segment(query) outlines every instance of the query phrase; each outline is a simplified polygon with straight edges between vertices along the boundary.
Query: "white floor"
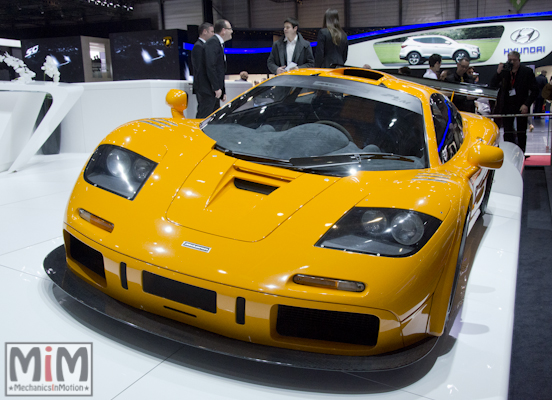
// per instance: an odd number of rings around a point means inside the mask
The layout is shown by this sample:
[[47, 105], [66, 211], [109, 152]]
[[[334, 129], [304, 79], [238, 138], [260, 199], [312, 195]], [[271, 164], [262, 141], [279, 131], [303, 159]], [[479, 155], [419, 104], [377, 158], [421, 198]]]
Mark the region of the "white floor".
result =
[[[55, 287], [43, 271], [42, 262], [46, 255], [62, 243], [62, 217], [70, 191], [88, 155], [80, 154], [64, 154], [51, 156], [35, 156], [29, 165], [15, 174], [0, 173], [0, 311], [2, 316], [0, 342], [93, 342], [93, 395], [99, 399], [291, 399], [334, 399], [338, 398], [407, 400], [414, 399], [507, 399], [521, 211], [521, 198], [493, 192], [489, 204], [490, 213], [480, 220], [470, 235], [470, 247], [476, 251], [463, 306], [452, 330], [452, 337], [440, 343], [442, 355], [433, 354], [412, 366], [396, 371], [373, 373], [351, 373], [302, 370], [241, 360], [182, 345], [136, 330], [96, 313], [77, 303]], [[6, 381], [5, 360], [0, 359], [0, 375], [5, 386]], [[4, 397], [4, 386], [0, 391]]]

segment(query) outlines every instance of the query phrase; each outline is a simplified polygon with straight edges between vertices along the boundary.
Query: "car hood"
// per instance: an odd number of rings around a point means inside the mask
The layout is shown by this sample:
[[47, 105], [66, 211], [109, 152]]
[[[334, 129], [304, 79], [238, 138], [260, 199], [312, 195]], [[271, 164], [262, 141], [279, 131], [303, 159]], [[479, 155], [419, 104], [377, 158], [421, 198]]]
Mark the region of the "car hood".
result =
[[315, 197], [336, 182], [339, 178], [309, 174], [235, 159], [213, 149], [187, 177], [167, 211], [167, 218], [175, 224], [206, 233], [233, 239], [251, 242], [262, 240]]

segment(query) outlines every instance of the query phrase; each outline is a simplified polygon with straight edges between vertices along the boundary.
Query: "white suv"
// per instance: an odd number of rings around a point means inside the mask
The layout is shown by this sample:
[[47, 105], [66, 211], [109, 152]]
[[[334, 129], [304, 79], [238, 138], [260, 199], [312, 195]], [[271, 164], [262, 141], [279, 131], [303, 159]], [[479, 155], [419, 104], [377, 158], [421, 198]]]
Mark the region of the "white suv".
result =
[[451, 59], [457, 61], [465, 57], [471, 60], [480, 58], [480, 50], [478, 46], [467, 44], [459, 43], [445, 36], [432, 35], [410, 37], [401, 44], [400, 59], [407, 60], [410, 65], [415, 65], [422, 64], [433, 54], [439, 54], [444, 59]]

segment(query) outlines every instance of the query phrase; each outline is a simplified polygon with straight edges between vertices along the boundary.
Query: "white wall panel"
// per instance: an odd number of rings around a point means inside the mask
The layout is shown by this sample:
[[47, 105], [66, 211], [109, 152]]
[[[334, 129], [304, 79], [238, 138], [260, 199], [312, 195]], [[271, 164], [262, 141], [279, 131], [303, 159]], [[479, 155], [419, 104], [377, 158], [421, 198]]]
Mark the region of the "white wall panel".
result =
[[179, 29], [186, 30], [188, 25], [199, 25], [204, 22], [203, 19], [203, 10], [201, 1], [193, 0], [165, 0], [164, 4], [165, 14], [165, 29]]
[[251, 12], [252, 28], [257, 29], [267, 29], [282, 28], [284, 20], [288, 17], [295, 17], [295, 2], [276, 3], [268, 0], [251, 0]]
[[325, 12], [328, 8], [332, 8], [338, 10], [341, 25], [345, 21], [344, 0], [322, 0], [312, 1], [304, 0], [303, 3], [298, 6], [298, 17], [301, 28], [321, 28], [323, 23], [323, 19]]
[[439, 1], [429, 0], [403, 0], [403, 17], [402, 21], [403, 25], [410, 25], [424, 23], [437, 22], [451, 20], [455, 19], [455, 0], [443, 0]]
[[137, 4], [134, 6], [134, 10], [132, 13], [132, 19], [145, 19], [147, 18], [152, 20], [152, 29], [160, 29], [161, 26], [159, 5], [157, 1], [152, 2]]
[[[302, 28], [320, 28], [325, 10], [330, 7], [338, 10], [342, 24], [349, 27], [374, 27], [395, 26], [399, 25], [399, 0], [349, 0], [350, 14], [350, 21], [346, 21], [344, 9], [345, 0], [303, 0], [302, 4], [297, 5], [297, 16], [295, 2], [278, 3], [268, 0], [250, 0], [251, 16], [251, 25], [249, 27], [248, 0], [214, 0], [214, 20], [225, 17], [238, 29], [248, 28], [257, 29], [279, 29], [287, 16], [298, 17]], [[460, 18], [470, 18], [552, 11], [552, 0], [528, 0], [519, 13], [514, 8], [510, 0], [460, 0]], [[455, 0], [402, 0], [403, 6], [402, 25], [451, 20], [455, 19]], [[167, 29], [186, 29], [188, 24], [198, 25], [202, 23], [202, 2], [198, 0], [165, 0], [165, 23]], [[151, 2], [136, 4], [132, 18], [151, 18], [155, 29], [160, 28], [159, 1], [153, 0]]]
[[249, 17], [248, 4], [247, 0], [218, 0], [213, 2], [213, 6], [221, 12], [216, 14], [220, 18], [224, 18], [230, 21], [234, 29], [235, 28], [249, 28]]
[[532, 13], [552, 10], [552, 1], [548, 0], [529, 0], [518, 13], [509, 0], [462, 0], [460, 3], [460, 18], [473, 18], [490, 16], [513, 15], [520, 13]]
[[399, 24], [399, 0], [388, 0], [384, 1], [376, 0], [350, 0], [350, 22], [345, 26], [352, 27], [378, 27], [395, 26]]

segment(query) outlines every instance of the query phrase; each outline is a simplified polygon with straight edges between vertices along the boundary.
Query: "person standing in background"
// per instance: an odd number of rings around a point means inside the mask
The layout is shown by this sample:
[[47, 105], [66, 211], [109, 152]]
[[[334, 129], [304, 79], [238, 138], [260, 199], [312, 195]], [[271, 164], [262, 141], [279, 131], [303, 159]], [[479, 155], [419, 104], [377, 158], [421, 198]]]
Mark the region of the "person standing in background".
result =
[[397, 72], [400, 75], [411, 76], [411, 70], [408, 66], [404, 66], [400, 68], [399, 68]]
[[476, 72], [475, 71], [474, 67], [470, 66], [466, 72], [468, 76], [472, 79], [473, 83], [477, 84], [479, 81], [479, 74]]
[[[538, 86], [532, 69], [521, 64], [520, 59], [520, 54], [516, 51], [511, 51], [508, 55], [508, 60], [506, 64], [502, 63], [499, 64], [496, 72], [491, 81], [491, 87], [499, 88], [494, 114], [528, 114], [531, 105], [537, 97]], [[502, 123], [504, 130], [504, 140], [518, 144], [524, 153], [526, 149], [528, 117], [508, 117], [502, 119]], [[517, 124], [514, 129], [514, 122]]]
[[276, 74], [280, 74], [289, 70], [299, 68], [311, 68], [314, 64], [314, 59], [310, 43], [303, 38], [301, 34], [297, 32], [299, 22], [293, 18], [287, 18], [284, 22], [284, 36], [273, 44], [271, 52], [267, 61], [267, 66], [271, 73]]
[[206, 41], [214, 35], [214, 29], [212, 23], [205, 22], [198, 27], [199, 37], [194, 46], [191, 53], [192, 70], [194, 78], [193, 83], [193, 92], [196, 96], [198, 105], [197, 108], [196, 118], [206, 118], [212, 111], [208, 98], [212, 97], [211, 88], [206, 74], [205, 53], [204, 46]]
[[[538, 86], [538, 92], [537, 97], [534, 104], [534, 108], [533, 113], [543, 113], [544, 99], [542, 96], [542, 91], [548, 82], [547, 76], [547, 70], [542, 70], [540, 74], [536, 77], [536, 81]], [[535, 116], [534, 119], [541, 119], [541, 116]]]
[[[449, 70], [444, 80], [448, 82], [459, 83], [474, 83], [473, 78], [468, 75], [467, 72], [469, 68], [470, 60], [467, 58], [463, 58], [457, 61], [457, 66], [456, 70], [450, 71]], [[458, 110], [468, 112], [475, 113], [475, 98], [470, 96], [463, 95], [455, 93], [452, 99], [453, 104], [457, 107]]]
[[205, 58], [206, 62], [207, 76], [211, 89], [210, 96], [208, 100], [208, 105], [211, 109], [209, 114], [220, 108], [220, 101], [226, 101], [225, 83], [224, 85], [226, 69], [226, 58], [224, 52], [224, 43], [232, 38], [232, 25], [226, 20], [217, 20], [214, 26], [214, 36], [209, 39], [205, 44]]
[[239, 77], [240, 75], [240, 79], [234, 80], [237, 82], [248, 82], [248, 79], [249, 75], [247, 71], [241, 71]]
[[439, 78], [438, 74], [441, 67], [442, 59], [442, 57], [438, 54], [432, 54], [429, 58], [429, 64], [430, 68], [428, 68], [423, 76], [425, 78], [433, 79], [438, 80]]
[[348, 54], [348, 41], [347, 36], [340, 26], [338, 11], [334, 9], [327, 9], [324, 16], [323, 24], [323, 28], [319, 30], [317, 38], [317, 44], [315, 54], [315, 68], [328, 68], [332, 65], [345, 65]]

